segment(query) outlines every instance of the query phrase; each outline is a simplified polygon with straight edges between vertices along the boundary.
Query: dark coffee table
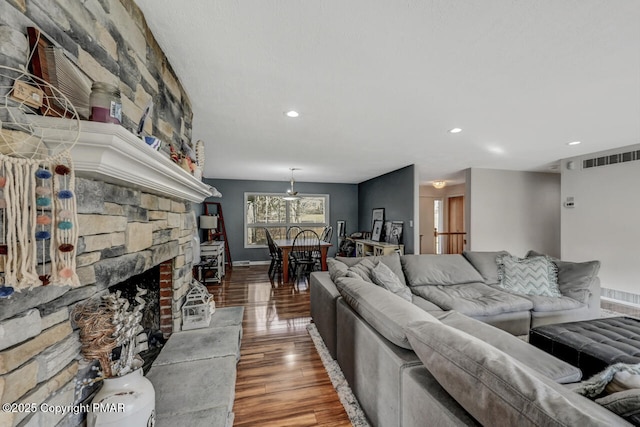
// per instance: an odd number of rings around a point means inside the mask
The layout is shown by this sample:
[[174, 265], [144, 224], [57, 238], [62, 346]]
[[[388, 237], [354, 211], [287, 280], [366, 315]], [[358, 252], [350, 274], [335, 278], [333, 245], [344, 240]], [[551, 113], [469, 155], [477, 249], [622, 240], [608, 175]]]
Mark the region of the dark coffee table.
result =
[[610, 365], [617, 363], [640, 363], [640, 319], [625, 317], [613, 317], [541, 326], [532, 329], [529, 334], [529, 343], [582, 370], [584, 380], [601, 371]]

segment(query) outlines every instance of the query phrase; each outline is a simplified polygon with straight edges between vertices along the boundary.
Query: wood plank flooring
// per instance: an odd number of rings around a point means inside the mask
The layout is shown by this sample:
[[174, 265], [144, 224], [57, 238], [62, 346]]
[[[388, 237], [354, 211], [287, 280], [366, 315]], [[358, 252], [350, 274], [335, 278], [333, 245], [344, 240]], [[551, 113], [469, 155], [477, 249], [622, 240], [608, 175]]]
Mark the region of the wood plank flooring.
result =
[[238, 365], [234, 409], [236, 427], [255, 426], [351, 426], [348, 417], [330, 381], [306, 328], [310, 321], [309, 291], [307, 283], [303, 278], [298, 285], [273, 282], [268, 279], [267, 266], [236, 267], [228, 271], [221, 285], [206, 286], [214, 296], [216, 307], [244, 305], [243, 334], [240, 361]]

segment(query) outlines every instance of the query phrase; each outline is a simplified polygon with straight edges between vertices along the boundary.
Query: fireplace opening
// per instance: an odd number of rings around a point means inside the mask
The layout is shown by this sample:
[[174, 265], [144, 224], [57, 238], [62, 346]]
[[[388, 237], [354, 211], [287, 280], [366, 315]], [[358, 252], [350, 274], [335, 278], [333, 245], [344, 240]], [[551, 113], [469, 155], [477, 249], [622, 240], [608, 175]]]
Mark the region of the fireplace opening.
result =
[[157, 265], [136, 276], [133, 276], [118, 284], [112, 286], [108, 289], [112, 293], [119, 291], [121, 292], [121, 297], [127, 299], [133, 308], [139, 304], [135, 299], [137, 292], [137, 287], [148, 290], [142, 298], [146, 301], [141, 321], [141, 325], [148, 338], [148, 349], [139, 353], [144, 361], [143, 368], [145, 374], [149, 371], [153, 362], [159, 354], [166, 341], [161, 331], [160, 322], [161, 315], [160, 296], [160, 275], [161, 267]]

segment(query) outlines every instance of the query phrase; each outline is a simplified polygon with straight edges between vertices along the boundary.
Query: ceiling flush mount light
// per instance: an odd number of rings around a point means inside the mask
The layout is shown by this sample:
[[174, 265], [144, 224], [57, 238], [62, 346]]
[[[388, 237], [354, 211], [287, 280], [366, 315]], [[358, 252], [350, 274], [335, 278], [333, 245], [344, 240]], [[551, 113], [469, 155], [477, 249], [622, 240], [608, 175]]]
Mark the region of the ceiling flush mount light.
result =
[[577, 145], [581, 143], [581, 141], [574, 141], [567, 143], [567, 145], [572, 146], [573, 146]]
[[295, 118], [299, 117], [299, 113], [298, 112], [294, 110], [292, 110], [285, 112], [286, 117]]
[[462, 132], [462, 129], [460, 128], [453, 128], [448, 131], [448, 132], [454, 134]]
[[294, 190], [294, 185], [295, 181], [293, 175], [293, 171], [296, 170], [301, 170], [298, 168], [290, 168], [291, 172], [290, 187], [286, 192], [286, 196], [283, 197], [284, 200], [292, 201], [301, 199], [299, 195], [298, 197], [298, 192]]
[[432, 186], [437, 189], [441, 189], [445, 187], [446, 185], [446, 181], [442, 180], [436, 180], [438, 181], [433, 181]]

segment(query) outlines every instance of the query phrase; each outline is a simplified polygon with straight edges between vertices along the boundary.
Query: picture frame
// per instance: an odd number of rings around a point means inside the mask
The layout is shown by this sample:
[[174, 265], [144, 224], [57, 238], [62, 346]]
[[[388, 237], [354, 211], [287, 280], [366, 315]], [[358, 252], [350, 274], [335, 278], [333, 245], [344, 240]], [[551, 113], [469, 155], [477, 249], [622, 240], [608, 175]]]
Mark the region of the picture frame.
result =
[[340, 237], [345, 237], [346, 235], [346, 221], [342, 220], [337, 220], [336, 223], [336, 228], [337, 236]]
[[384, 226], [384, 240], [386, 243], [390, 243], [391, 229], [392, 221], [385, 221]]
[[375, 220], [374, 223], [372, 231], [371, 240], [376, 242], [380, 241], [383, 225], [383, 221], [381, 220]]
[[393, 221], [391, 224], [390, 231], [388, 239], [388, 242], [392, 244], [398, 244], [398, 245], [402, 243], [403, 231], [403, 221]]
[[373, 230], [375, 223], [375, 221], [379, 220], [383, 222], [384, 222], [385, 216], [385, 209], [383, 208], [375, 208], [373, 209], [372, 210], [372, 216], [371, 229]]

